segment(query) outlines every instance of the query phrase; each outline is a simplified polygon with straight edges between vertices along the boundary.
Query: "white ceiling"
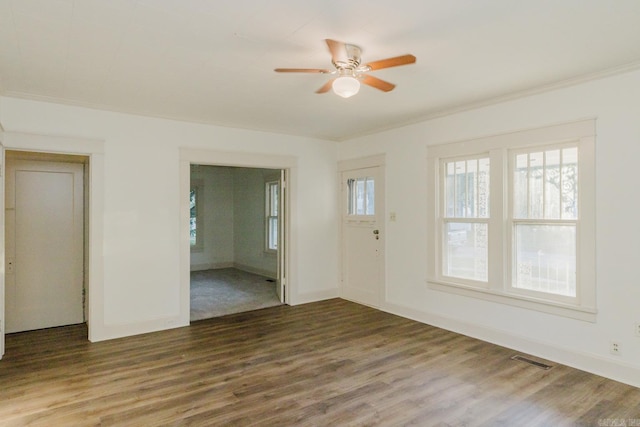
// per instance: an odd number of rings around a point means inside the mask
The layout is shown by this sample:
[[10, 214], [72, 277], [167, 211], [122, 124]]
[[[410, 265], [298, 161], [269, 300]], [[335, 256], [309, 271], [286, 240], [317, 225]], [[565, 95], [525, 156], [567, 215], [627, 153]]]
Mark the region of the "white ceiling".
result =
[[[33, 98], [146, 115], [339, 140], [429, 118], [449, 112], [603, 74], [640, 67], [640, 0], [186, 0], [0, 0], [0, 94]], [[330, 76], [317, 74], [277, 74], [274, 67], [331, 68], [325, 37], [361, 45], [363, 63], [412, 52], [417, 58], [417, 64], [376, 71], [373, 75], [397, 84], [396, 90], [386, 93], [364, 86], [356, 96], [345, 100], [331, 93], [319, 95], [314, 93]]]

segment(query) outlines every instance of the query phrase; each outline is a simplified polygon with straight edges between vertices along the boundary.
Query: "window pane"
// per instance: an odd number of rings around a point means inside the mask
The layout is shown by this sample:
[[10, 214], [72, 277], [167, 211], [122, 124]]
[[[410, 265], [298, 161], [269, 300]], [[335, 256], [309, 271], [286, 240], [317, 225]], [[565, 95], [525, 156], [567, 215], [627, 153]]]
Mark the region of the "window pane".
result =
[[466, 162], [462, 161], [455, 163], [455, 213], [455, 217], [463, 218], [466, 217]]
[[577, 219], [578, 215], [577, 202], [578, 204], [578, 155], [577, 148], [562, 149], [562, 219]]
[[269, 183], [270, 201], [270, 215], [275, 216], [279, 215], [278, 214], [278, 184], [276, 183], [271, 183], [270, 185]]
[[529, 211], [528, 218], [544, 218], [543, 197], [544, 153], [539, 152], [529, 154]]
[[545, 169], [544, 173], [545, 195], [544, 203], [545, 207], [544, 218], [560, 218], [560, 150], [551, 150], [546, 152], [545, 153]]
[[576, 296], [576, 225], [529, 225], [517, 224], [515, 228], [515, 250], [514, 287], [518, 288], [574, 297]]
[[537, 152], [516, 155], [513, 179], [513, 213], [515, 219], [577, 219], [578, 175], [578, 151], [576, 147], [561, 149], [555, 149], [542, 152]]
[[348, 215], [375, 215], [375, 185], [374, 178], [370, 177], [364, 177], [360, 178], [347, 180], [348, 192]]
[[516, 155], [514, 178], [514, 218], [528, 218], [528, 155], [526, 154]]
[[356, 215], [365, 215], [365, 182], [363, 178], [358, 178], [356, 181]]
[[278, 234], [278, 217], [268, 217], [268, 248], [270, 249], [277, 250]]
[[490, 165], [488, 157], [480, 159], [471, 159], [463, 161], [447, 162], [444, 166], [444, 211], [445, 217], [452, 218], [489, 218], [489, 183]]
[[375, 215], [375, 190], [374, 179], [370, 177], [366, 177], [366, 210], [365, 215]]
[[445, 189], [445, 217], [455, 217], [455, 164], [451, 162], [446, 164]]
[[478, 197], [477, 201], [478, 205], [477, 216], [481, 218], [489, 218], [490, 214], [489, 180], [490, 169], [489, 167], [490, 163], [488, 158], [478, 159]]
[[443, 274], [446, 276], [462, 278], [480, 281], [487, 281], [488, 269], [488, 224], [476, 223], [449, 222], [445, 224], [444, 251], [444, 257]]
[[197, 217], [197, 212], [196, 197], [197, 191], [195, 187], [190, 190], [190, 245], [192, 246], [196, 244], [196, 239]]

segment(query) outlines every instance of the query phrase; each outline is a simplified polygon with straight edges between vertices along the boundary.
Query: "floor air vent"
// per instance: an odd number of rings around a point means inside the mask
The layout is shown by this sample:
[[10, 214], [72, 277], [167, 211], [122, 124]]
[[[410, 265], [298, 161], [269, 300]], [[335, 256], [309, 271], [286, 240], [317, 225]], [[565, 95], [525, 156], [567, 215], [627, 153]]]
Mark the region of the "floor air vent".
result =
[[524, 362], [535, 366], [545, 370], [548, 370], [552, 368], [552, 366], [536, 361], [533, 360], [523, 356], [517, 355], [513, 355], [510, 359]]

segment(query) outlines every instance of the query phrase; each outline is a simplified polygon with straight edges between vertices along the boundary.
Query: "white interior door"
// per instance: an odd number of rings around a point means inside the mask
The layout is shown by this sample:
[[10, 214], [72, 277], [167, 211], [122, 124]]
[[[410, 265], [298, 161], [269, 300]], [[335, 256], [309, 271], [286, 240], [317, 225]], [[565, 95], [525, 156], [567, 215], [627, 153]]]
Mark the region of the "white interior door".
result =
[[341, 294], [344, 298], [372, 306], [378, 307], [382, 301], [384, 289], [384, 209], [383, 178], [380, 166], [344, 171], [341, 178], [342, 192], [342, 284]]
[[5, 248], [5, 316], [7, 333], [79, 323], [83, 322], [83, 227], [83, 164], [28, 160], [16, 160], [8, 158], [6, 166], [5, 230], [6, 235]]

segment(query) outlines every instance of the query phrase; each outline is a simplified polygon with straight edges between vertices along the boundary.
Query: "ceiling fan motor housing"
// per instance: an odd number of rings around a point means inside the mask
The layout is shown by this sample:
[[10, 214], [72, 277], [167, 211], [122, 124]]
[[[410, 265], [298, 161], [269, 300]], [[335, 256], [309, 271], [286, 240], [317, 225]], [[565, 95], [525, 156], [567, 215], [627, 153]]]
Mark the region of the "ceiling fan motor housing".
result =
[[345, 44], [345, 57], [332, 60], [333, 65], [340, 71], [345, 70], [355, 71], [359, 66], [361, 62], [361, 48], [355, 45], [349, 44]]

